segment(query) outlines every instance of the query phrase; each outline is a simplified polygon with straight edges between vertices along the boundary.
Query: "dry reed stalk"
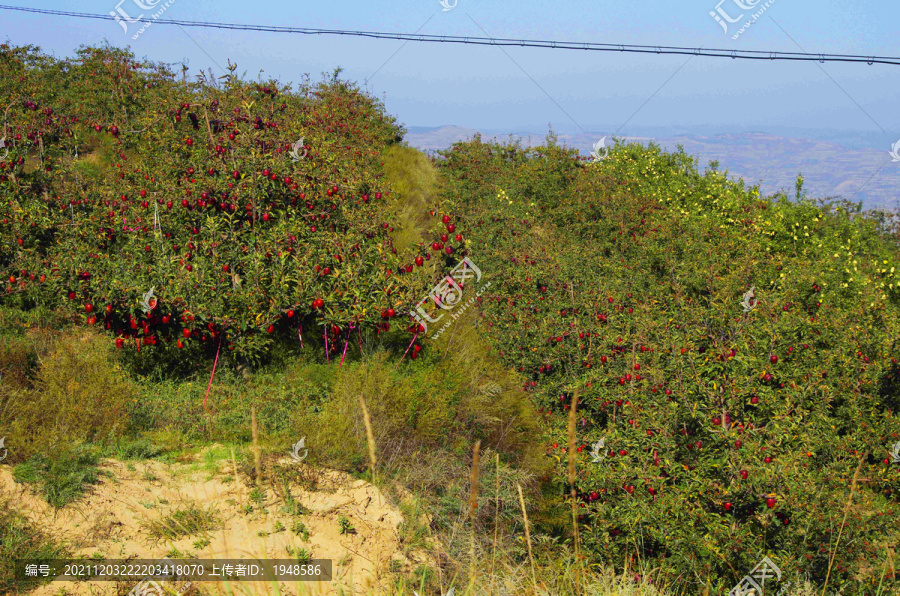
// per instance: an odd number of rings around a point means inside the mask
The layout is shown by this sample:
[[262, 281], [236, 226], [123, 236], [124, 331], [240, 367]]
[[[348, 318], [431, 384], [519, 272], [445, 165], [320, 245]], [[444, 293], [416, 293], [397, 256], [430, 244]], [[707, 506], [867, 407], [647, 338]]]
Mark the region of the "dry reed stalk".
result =
[[493, 593], [494, 573], [496, 558], [496, 549], [498, 541], [499, 521], [499, 504], [500, 482], [500, 472], [499, 451], [495, 453], [496, 468], [495, 509], [495, 527], [494, 538], [492, 548], [491, 583], [490, 588], [490, 593]]
[[233, 471], [236, 485], [238, 489], [241, 500], [241, 506], [246, 508], [247, 502], [244, 494], [243, 485], [240, 483], [233, 446], [230, 451], [231, 451], [231, 456], [233, 467]]
[[370, 417], [364, 397], [360, 394], [359, 400], [363, 415], [365, 425], [370, 465], [370, 472], [374, 484], [376, 460], [375, 441]]
[[[576, 435], [578, 392], [574, 391], [572, 397], [572, 401], [570, 407], [567, 432], [568, 436], [568, 481], [570, 485], [570, 494], [572, 510], [573, 538], [576, 561], [580, 564], [581, 560], [580, 553], [580, 539], [577, 520], [577, 495], [575, 486], [576, 474], [575, 458], [576, 450]], [[576, 573], [576, 590], [580, 595], [581, 589], [580, 573]]]
[[256, 483], [259, 494], [262, 495], [261, 455], [259, 446], [258, 427], [257, 417], [255, 407], [251, 405], [251, 427], [256, 477]]
[[845, 511], [837, 540], [830, 560], [827, 575], [823, 587], [822, 596], [824, 596], [830, 578], [830, 574], [837, 551], [849, 512], [849, 509], [856, 491], [858, 477], [863, 461], [870, 455], [866, 452], [860, 459], [852, 481], [851, 492], [845, 507]]
[[516, 482], [520, 503], [522, 509], [525, 527], [526, 540], [531, 568], [534, 593], [537, 594], [538, 590], [536, 578], [536, 574], [531, 541], [529, 523], [525, 502], [521, 486], [518, 482]]
[[471, 527], [470, 556], [470, 579], [468, 592], [473, 593], [476, 572], [475, 567], [475, 515], [477, 507], [478, 489], [480, 466], [480, 447], [481, 441], [479, 440], [474, 444], [470, 485], [469, 516]]

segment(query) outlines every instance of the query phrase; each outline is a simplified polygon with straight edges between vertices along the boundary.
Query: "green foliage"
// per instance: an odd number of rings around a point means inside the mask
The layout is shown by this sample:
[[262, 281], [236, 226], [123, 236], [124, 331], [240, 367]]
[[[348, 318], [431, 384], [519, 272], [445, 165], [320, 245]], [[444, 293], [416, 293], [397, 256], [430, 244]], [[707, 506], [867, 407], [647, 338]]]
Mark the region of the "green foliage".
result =
[[[525, 374], [525, 386], [552, 434], [547, 453], [559, 463], [551, 483], [557, 504], [535, 514], [543, 528], [571, 535], [566, 425], [573, 392], [578, 394], [576, 485], [582, 545], [591, 558], [625, 569], [641, 561], [658, 569], [660, 580], [687, 588], [693, 578], [713, 578], [709, 589], [728, 590], [767, 554], [794, 580], [807, 574], [817, 584], [823, 583], [833, 556], [829, 585], [850, 595], [874, 592], [886, 556], [883, 545], [896, 544], [900, 473], [885, 463], [886, 450], [898, 440], [896, 338], [899, 331], [896, 242], [885, 236], [885, 221], [876, 222], [841, 206], [833, 211], [778, 196], [768, 199], [712, 170], [701, 176], [689, 155], [618, 143], [604, 161], [579, 166], [576, 175], [550, 177], [538, 196], [523, 187], [522, 172], [566, 170], [564, 165], [508, 163], [512, 148], [475, 142], [456, 144], [438, 163], [449, 178], [444, 195], [459, 198], [455, 209], [465, 215], [477, 264], [493, 283], [482, 297], [478, 323], [505, 364]], [[752, 285], [759, 303], [746, 313], [739, 302]], [[568, 159], [544, 150], [522, 158], [539, 162]], [[592, 464], [591, 444], [604, 438], [601, 462]], [[844, 506], [852, 493], [855, 504], [843, 525]], [[852, 484], [858, 466], [865, 483]]]
[[[543, 147], [460, 142], [431, 162], [400, 143], [403, 131], [380, 103], [334, 75], [295, 92], [273, 81], [255, 84], [231, 76], [219, 86], [179, 83], [166, 66], [139, 62], [126, 49], [81, 48], [73, 60], [56, 60], [31, 47], [0, 47], [0, 99], [9, 104], [10, 156], [0, 172], [0, 420], [19, 478], [43, 483], [52, 463], [34, 463], [71, 442], [144, 433], [150, 443], [118, 442], [121, 453], [140, 457], [202, 441], [250, 442], [250, 406], [257, 409], [263, 445], [283, 457], [296, 439], [306, 436], [311, 462], [363, 473], [369, 463], [360, 397], [366, 398], [380, 473], [417, 491], [452, 560], [465, 561], [469, 549], [468, 482], [472, 443], [481, 439], [483, 456], [474, 530], [499, 529], [505, 555], [527, 570], [516, 484], [528, 495], [543, 584], [553, 593], [573, 593], [575, 578], [566, 427], [572, 396], [578, 396], [575, 438], [577, 518], [586, 563], [610, 576], [637, 575], [684, 593], [724, 593], [768, 554], [796, 586], [804, 577], [850, 596], [896, 592], [896, 579], [881, 577], [898, 545], [900, 470], [889, 465], [900, 399], [897, 218], [842, 199], [809, 201], [798, 175], [795, 196], [760, 197], [758, 188], [729, 180], [714, 161], [702, 174], [692, 156], [617, 141], [604, 160], [585, 164], [550, 131]], [[491, 285], [440, 335], [408, 321], [407, 315], [464, 256], [471, 256]], [[98, 324], [122, 340], [120, 368], [103, 351], [58, 330]], [[301, 514], [288, 486], [314, 486], [315, 477], [277, 472], [288, 512]], [[582, 586], [586, 593], [628, 592], [609, 582]], [[309, 151], [303, 161], [290, 160], [291, 145], [302, 136]], [[402, 531], [408, 545], [426, 542], [412, 521]], [[138, 303], [151, 286], [158, 300], [148, 313]], [[219, 358], [207, 405], [203, 403], [212, 363]], [[746, 312], [740, 301], [752, 287], [757, 301]], [[598, 463], [588, 454], [599, 439], [606, 443]], [[488, 552], [491, 536], [477, 535], [478, 552]], [[242, 475], [252, 479], [252, 461], [242, 457]], [[173, 537], [165, 523], [153, 530], [157, 537]], [[526, 572], [513, 591], [530, 590]], [[293, 533], [309, 536], [298, 520]], [[449, 313], [426, 302], [433, 315]]]
[[154, 540], [175, 540], [184, 536], [203, 534], [216, 530], [221, 522], [220, 514], [214, 505], [204, 506], [199, 503], [187, 502], [157, 519], [148, 520], [142, 523], [142, 529]]
[[311, 447], [310, 456], [344, 469], [364, 470], [368, 461], [366, 438], [359, 403], [360, 394], [366, 397], [379, 459], [412, 458], [417, 452], [432, 451], [464, 461], [475, 440], [482, 439], [483, 443], [503, 452], [528, 469], [546, 470], [547, 464], [532, 447], [540, 434], [536, 417], [521, 392], [508, 389], [496, 395], [486, 394], [480, 387], [486, 379], [492, 378], [509, 387], [508, 373], [490, 365], [486, 350], [476, 338], [459, 338], [467, 346], [449, 354], [442, 361], [436, 358], [412, 365], [401, 373], [395, 371], [387, 352], [379, 352], [365, 362], [351, 365], [337, 380], [329, 400], [323, 404], [318, 412], [298, 412], [294, 428], [301, 429]]
[[338, 517], [339, 533], [342, 534], [355, 534], [356, 531], [352, 524], [350, 520], [347, 516], [342, 514]]
[[295, 558], [299, 564], [308, 564], [313, 558], [313, 554], [311, 550], [302, 547], [296, 548], [289, 545], [286, 547], [286, 551], [289, 556]]
[[393, 233], [393, 242], [407, 259], [414, 257], [422, 252], [422, 246], [432, 222], [427, 212], [436, 194], [438, 183], [438, 172], [424, 154], [411, 148], [393, 144], [384, 154], [384, 164], [385, 177], [390, 186], [394, 210], [399, 214], [400, 227]]
[[291, 531], [305, 542], [309, 542], [309, 532], [306, 526], [303, 522], [299, 520], [295, 520], [292, 524]]
[[17, 579], [15, 572], [15, 565], [19, 560], [39, 563], [71, 556], [64, 547], [57, 544], [26, 517], [15, 510], [7, 498], [0, 502], [0, 593], [8, 594], [28, 591], [48, 580], [39, 578], [22, 579], [21, 573]]
[[53, 346], [52, 351], [41, 358], [40, 367], [36, 374], [33, 388], [7, 392], [3, 400], [2, 422], [9, 427], [10, 463], [26, 460], [36, 454], [46, 455], [65, 450], [70, 444], [82, 441], [103, 442], [120, 436], [128, 426], [127, 405], [137, 392], [136, 388], [110, 357], [110, 346], [96, 334], [74, 331], [61, 336]]
[[155, 444], [150, 440], [146, 438], [141, 438], [133, 441], [123, 441], [116, 445], [113, 450], [113, 454], [117, 459], [125, 461], [132, 460], [144, 460], [157, 458], [165, 452], [164, 448]]
[[95, 484], [99, 479], [99, 455], [96, 449], [88, 445], [71, 446], [62, 453], [36, 454], [27, 461], [13, 467], [13, 477], [16, 482], [32, 484], [48, 503], [54, 507], [60, 508], [80, 498], [91, 484]]
[[[309, 336], [325, 333], [333, 348], [355, 328], [382, 329], [379, 313], [421, 293], [429, 279], [426, 271], [399, 276], [405, 255], [392, 250], [393, 221], [403, 222], [402, 207], [389, 201], [381, 152], [401, 138], [403, 130], [377, 100], [337, 77], [293, 90], [275, 81], [251, 83], [232, 75], [220, 85], [179, 83], [167, 66], [139, 61], [127, 50], [108, 47], [82, 47], [74, 59], [56, 60], [32, 48], [0, 48], [0, 100], [11, 107], [6, 115], [10, 154], [0, 173], [0, 269], [10, 281], [0, 299], [16, 306], [43, 305], [62, 308], [89, 325], [101, 325], [123, 342], [135, 371], [180, 375], [192, 369], [198, 358], [211, 359], [218, 353], [242, 363], [265, 362], [274, 345], [291, 343], [301, 323]], [[291, 159], [292, 143], [305, 138], [304, 159]], [[150, 311], [140, 307], [141, 297], [153, 287], [156, 299]], [[404, 189], [407, 204], [415, 198]]]

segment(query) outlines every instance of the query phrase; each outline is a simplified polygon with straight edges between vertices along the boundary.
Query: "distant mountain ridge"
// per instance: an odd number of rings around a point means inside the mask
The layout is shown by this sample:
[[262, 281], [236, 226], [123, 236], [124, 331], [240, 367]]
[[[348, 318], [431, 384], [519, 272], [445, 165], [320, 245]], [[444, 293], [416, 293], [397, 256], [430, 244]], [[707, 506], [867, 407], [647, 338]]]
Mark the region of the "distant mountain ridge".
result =
[[[748, 185], [759, 183], [761, 192], [766, 195], [782, 191], [793, 197], [798, 173], [803, 175], [805, 192], [814, 198], [837, 197], [863, 202], [864, 208], [896, 208], [900, 199], [900, 163], [891, 161], [887, 146], [883, 151], [865, 147], [851, 148], [834, 141], [782, 136], [760, 132], [707, 135], [684, 135], [657, 137], [643, 136], [625, 137], [626, 142], [657, 143], [666, 150], [675, 151], [680, 144], [687, 153], [697, 158], [700, 169], [705, 170], [710, 161], [719, 161], [719, 171], [727, 171], [731, 179], [743, 178]], [[470, 139], [480, 132], [483, 140], [505, 142], [511, 134], [526, 146], [541, 145], [547, 134], [487, 131], [451, 125], [436, 127], [409, 127], [405, 140], [411, 146], [427, 152], [446, 149], [456, 142]], [[602, 134], [575, 134], [557, 133], [559, 144], [576, 148], [583, 155], [588, 155]], [[611, 134], [606, 141], [607, 147], [612, 145]]]

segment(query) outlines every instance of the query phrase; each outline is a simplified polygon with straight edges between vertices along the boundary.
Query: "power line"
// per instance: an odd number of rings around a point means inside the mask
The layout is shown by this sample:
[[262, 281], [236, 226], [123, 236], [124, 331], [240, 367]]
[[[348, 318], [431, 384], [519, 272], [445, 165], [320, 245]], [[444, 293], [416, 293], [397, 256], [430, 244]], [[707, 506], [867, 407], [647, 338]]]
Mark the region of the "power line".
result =
[[[222, 29], [267, 32], [316, 35], [345, 35], [372, 38], [484, 45], [533, 47], [561, 49], [637, 53], [670, 54], [757, 60], [778, 60], [858, 63], [900, 65], [900, 57], [871, 56], [794, 52], [784, 52], [694, 48], [624, 44], [602, 44], [598, 43], [453, 36], [443, 35], [411, 34], [272, 26], [164, 19], [144, 20], [154, 24], [161, 24]], [[50, 15], [115, 21], [119, 17], [114, 14], [104, 15], [0, 5], [0, 9]]]

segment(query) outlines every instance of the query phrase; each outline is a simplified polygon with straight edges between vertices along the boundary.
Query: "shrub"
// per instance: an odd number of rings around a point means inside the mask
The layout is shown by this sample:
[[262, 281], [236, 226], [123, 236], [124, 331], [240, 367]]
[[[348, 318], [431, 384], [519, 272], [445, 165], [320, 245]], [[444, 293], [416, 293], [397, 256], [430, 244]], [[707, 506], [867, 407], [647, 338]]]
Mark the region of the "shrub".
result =
[[[401, 455], [410, 456], [418, 451], [434, 450], [465, 459], [475, 440], [481, 439], [484, 445], [500, 451], [528, 470], [545, 471], [547, 464], [534, 447], [540, 433], [536, 417], [521, 392], [509, 388], [512, 379], [498, 367], [491, 368], [487, 354], [478, 352], [479, 343], [473, 339], [468, 348], [454, 351], [442, 360], [426, 358], [401, 374], [395, 372], [390, 353], [383, 351], [362, 363], [351, 365], [337, 380], [330, 400], [323, 404], [319, 413], [298, 412], [295, 427], [304, 429], [312, 454], [347, 470], [358, 464], [361, 471], [368, 460], [365, 432], [358, 397], [364, 395], [368, 404], [379, 461], [390, 460]], [[507, 387], [499, 394], [487, 394], [479, 388], [487, 377], [495, 379]]]
[[7, 443], [10, 448], [10, 462], [23, 461], [38, 453], [51, 457], [53, 453], [64, 451], [70, 444], [85, 441], [101, 442], [120, 436], [128, 425], [127, 404], [137, 393], [135, 386], [111, 357], [109, 344], [95, 334], [79, 332], [62, 335], [49, 354], [42, 358], [33, 389], [19, 391], [8, 398], [3, 415], [10, 427]]
[[[198, 83], [184, 87], [167, 66], [136, 60], [131, 51], [107, 47], [82, 47], [74, 59], [56, 60], [30, 47], [0, 48], [0, 96], [8, 106], [9, 155], [0, 174], [0, 222], [0, 268], [4, 273], [2, 301], [26, 307], [36, 304], [59, 307], [89, 325], [99, 325], [122, 341], [135, 369], [145, 374], [192, 370], [199, 357], [212, 359], [218, 353], [238, 363], [262, 363], [275, 344], [293, 342], [301, 323], [309, 336], [322, 335], [332, 347], [348, 336], [350, 325], [383, 332], [389, 323], [380, 314], [419, 293], [430, 278], [430, 267], [413, 270], [406, 255], [393, 250], [394, 214], [380, 154], [402, 137], [403, 129], [378, 100], [336, 77], [295, 91], [277, 81], [244, 82], [232, 72], [221, 86]], [[305, 138], [304, 160], [291, 159], [292, 143]], [[154, 287], [153, 305], [141, 306], [142, 297]], [[451, 260], [442, 251], [435, 262]], [[423, 245], [415, 254], [431, 255]]]
[[[551, 483], [558, 505], [537, 516], [546, 531], [571, 535], [566, 424], [573, 396], [579, 396], [575, 442], [577, 519], [585, 555], [624, 570], [640, 561], [657, 568], [660, 580], [701, 591], [709, 577], [716, 592], [733, 586], [766, 555], [771, 555], [790, 581], [804, 576], [856, 596], [873, 592], [888, 557], [878, 544], [896, 544], [900, 472], [888, 465], [887, 451], [896, 441], [896, 337], [900, 330], [900, 296], [894, 270], [900, 263], [898, 251], [870, 221], [777, 196], [764, 201], [757, 191], [712, 172], [701, 175], [685, 153], [665, 154], [657, 147], [618, 144], [605, 161], [579, 168], [579, 174], [548, 176], [555, 185], [523, 190], [522, 172], [566, 172], [565, 166], [529, 164], [525, 169], [504, 164], [504, 147], [473, 142], [456, 145], [440, 165], [450, 178], [444, 194], [460, 198], [457, 209], [466, 214], [472, 242], [492, 248], [477, 254], [478, 265], [493, 282], [476, 321], [507, 366], [523, 373], [525, 394], [531, 398], [552, 434], [548, 451], [558, 463]], [[753, 286], [759, 302], [749, 313], [742, 310], [740, 298]], [[566, 157], [545, 150], [528, 159], [557, 161]], [[589, 453], [602, 438], [598, 463]]]

